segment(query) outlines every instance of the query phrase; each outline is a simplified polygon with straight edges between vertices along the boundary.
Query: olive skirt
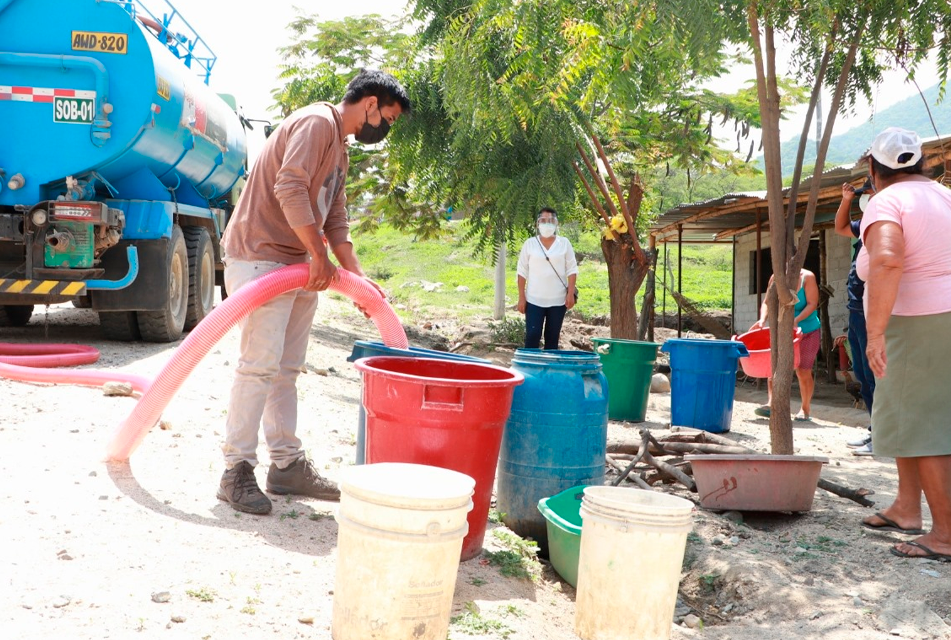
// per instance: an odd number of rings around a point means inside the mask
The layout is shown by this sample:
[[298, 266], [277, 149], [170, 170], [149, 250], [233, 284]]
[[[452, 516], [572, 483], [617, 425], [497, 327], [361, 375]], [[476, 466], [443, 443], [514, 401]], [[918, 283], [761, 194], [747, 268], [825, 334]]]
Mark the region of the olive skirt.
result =
[[872, 418], [873, 449], [876, 455], [895, 457], [916, 457], [940, 455], [951, 455], [951, 313], [922, 316], [891, 316], [886, 333], [886, 378], [876, 378]]

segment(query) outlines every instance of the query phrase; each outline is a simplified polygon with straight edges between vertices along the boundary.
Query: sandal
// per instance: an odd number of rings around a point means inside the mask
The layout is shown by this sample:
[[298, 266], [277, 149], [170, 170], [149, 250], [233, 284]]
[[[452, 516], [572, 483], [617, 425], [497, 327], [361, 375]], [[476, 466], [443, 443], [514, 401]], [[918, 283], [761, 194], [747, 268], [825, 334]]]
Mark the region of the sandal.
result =
[[763, 417], [770, 417], [771, 411], [769, 406], [760, 406], [755, 409], [754, 412], [755, 415]]

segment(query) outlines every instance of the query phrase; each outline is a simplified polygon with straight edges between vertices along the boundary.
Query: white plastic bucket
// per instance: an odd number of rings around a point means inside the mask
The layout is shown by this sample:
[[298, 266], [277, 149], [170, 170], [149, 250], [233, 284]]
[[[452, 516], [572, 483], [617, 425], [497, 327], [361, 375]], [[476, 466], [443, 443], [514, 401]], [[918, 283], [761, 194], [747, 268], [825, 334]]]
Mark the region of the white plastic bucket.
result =
[[583, 520], [580, 550], [576, 604], [575, 631], [584, 640], [669, 640], [687, 536], [692, 527], [693, 502], [653, 491], [605, 486], [590, 486], [585, 488], [580, 512]]
[[421, 465], [398, 463], [382, 463], [347, 468], [340, 481], [341, 499], [337, 517], [339, 527], [331, 635], [336, 640], [446, 640], [463, 538], [468, 531], [467, 516], [473, 505], [471, 498], [476, 482], [468, 476], [451, 470]]

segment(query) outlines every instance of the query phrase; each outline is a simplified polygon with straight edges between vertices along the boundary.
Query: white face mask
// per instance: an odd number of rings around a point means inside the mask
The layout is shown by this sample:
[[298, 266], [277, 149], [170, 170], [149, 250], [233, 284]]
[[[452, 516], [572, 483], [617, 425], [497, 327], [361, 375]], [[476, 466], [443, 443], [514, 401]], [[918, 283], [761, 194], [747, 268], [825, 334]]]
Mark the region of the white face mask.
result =
[[539, 223], [538, 228], [539, 233], [542, 237], [547, 238], [551, 237], [555, 235], [557, 229], [557, 225], [553, 223]]

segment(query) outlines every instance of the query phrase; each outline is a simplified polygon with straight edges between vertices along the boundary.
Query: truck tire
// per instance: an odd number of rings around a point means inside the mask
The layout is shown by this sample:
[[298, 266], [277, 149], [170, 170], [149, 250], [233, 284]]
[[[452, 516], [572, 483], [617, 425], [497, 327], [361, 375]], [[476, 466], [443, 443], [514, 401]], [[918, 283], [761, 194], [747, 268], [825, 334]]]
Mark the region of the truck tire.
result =
[[25, 326], [33, 315], [34, 305], [4, 305], [0, 307], [0, 326], [16, 327]]
[[214, 305], [215, 283], [215, 267], [214, 252], [210, 235], [205, 228], [195, 226], [183, 227], [188, 260], [188, 301], [184, 327], [184, 331], [190, 331], [212, 311]]
[[98, 312], [100, 328], [104, 338], [108, 340], [127, 342], [136, 341], [141, 339], [141, 335], [138, 326], [137, 315], [136, 311], [121, 311], [117, 312]]
[[178, 340], [182, 335], [188, 303], [188, 284], [189, 280], [188, 257], [184, 237], [180, 227], [176, 224], [172, 229], [165, 268], [168, 274], [168, 289], [164, 296], [164, 307], [156, 311], [137, 311], [138, 324], [142, 339], [151, 342], [172, 342]]

